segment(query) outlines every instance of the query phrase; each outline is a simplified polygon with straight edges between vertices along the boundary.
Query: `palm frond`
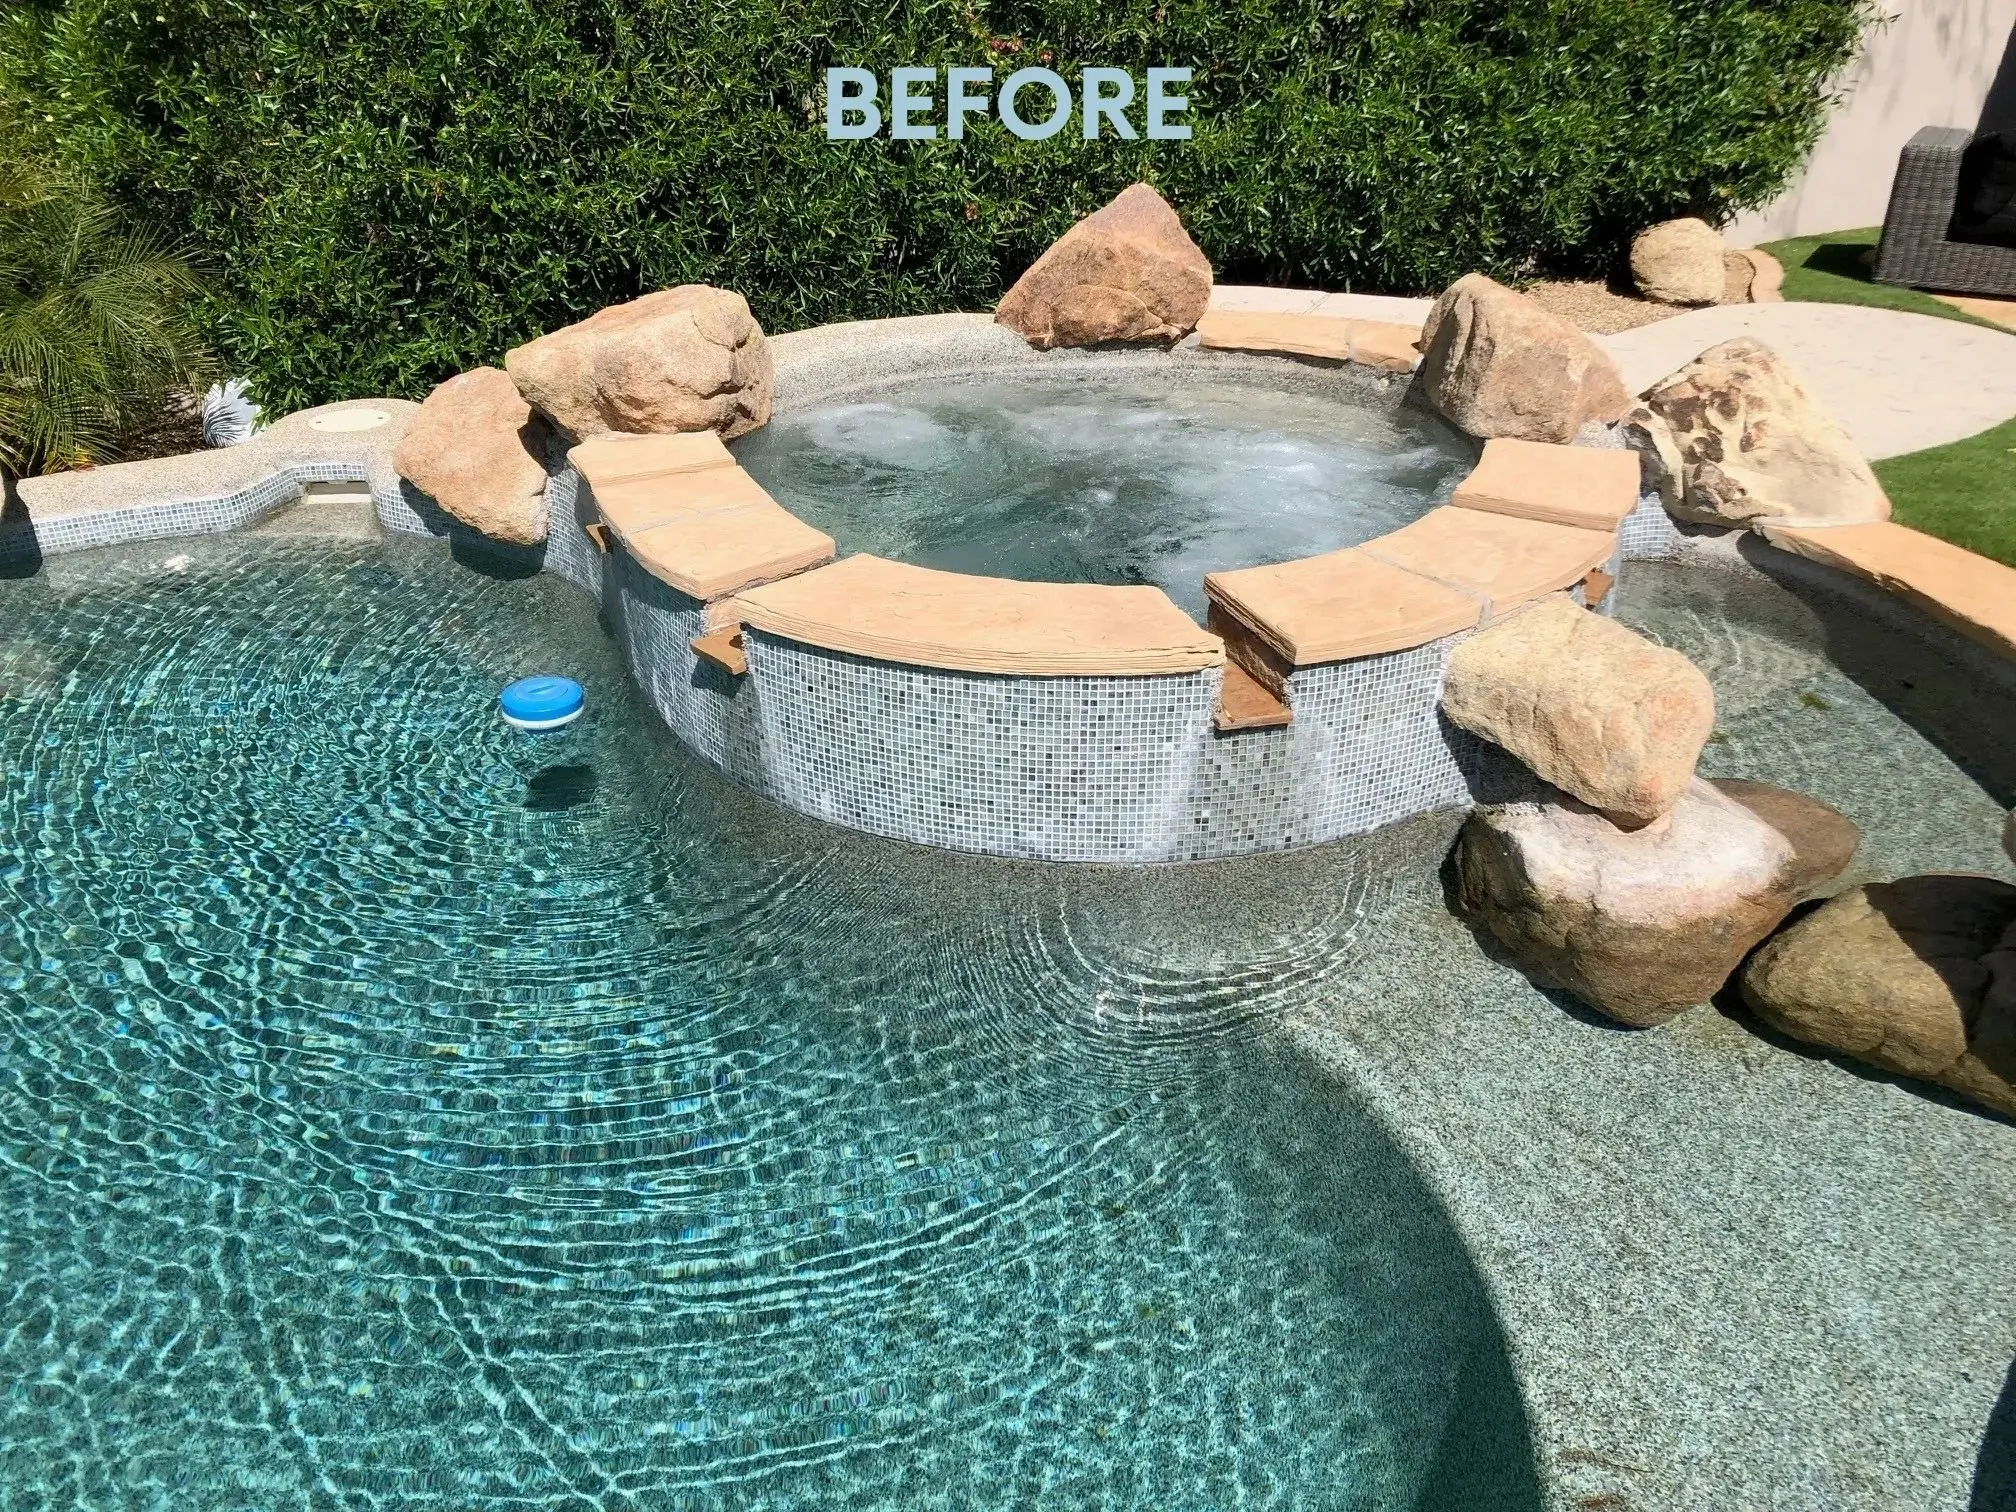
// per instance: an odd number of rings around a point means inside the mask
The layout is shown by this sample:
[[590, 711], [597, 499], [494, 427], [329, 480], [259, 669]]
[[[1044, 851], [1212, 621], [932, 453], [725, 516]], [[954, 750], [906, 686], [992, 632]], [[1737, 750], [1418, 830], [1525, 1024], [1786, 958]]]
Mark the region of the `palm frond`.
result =
[[116, 209], [74, 181], [39, 164], [0, 161], [0, 465], [17, 474], [79, 459], [116, 457], [120, 433], [158, 413], [170, 393], [195, 389], [215, 368], [188, 314], [189, 305], [204, 283], [187, 249], [158, 227], [126, 224]]

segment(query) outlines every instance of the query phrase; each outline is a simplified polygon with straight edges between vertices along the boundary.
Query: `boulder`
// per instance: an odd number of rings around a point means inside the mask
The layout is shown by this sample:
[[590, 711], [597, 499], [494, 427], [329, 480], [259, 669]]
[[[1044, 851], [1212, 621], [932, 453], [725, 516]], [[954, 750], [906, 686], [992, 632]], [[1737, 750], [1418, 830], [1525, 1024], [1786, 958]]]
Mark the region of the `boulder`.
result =
[[2016, 811], [2012, 811], [2006, 820], [2003, 831], [2002, 841], [2005, 852], [2012, 860], [2016, 860]]
[[1641, 232], [1632, 243], [1629, 260], [1633, 279], [1640, 293], [1651, 300], [1680, 305], [1710, 305], [1722, 301], [1727, 278], [1724, 240], [1714, 228], [1698, 218], [1688, 217], [1667, 221]]
[[576, 442], [606, 432], [661, 433], [713, 429], [730, 440], [768, 422], [774, 369], [766, 340], [741, 294], [704, 285], [684, 285], [604, 309], [582, 321], [511, 350], [505, 367], [524, 396]]
[[1645, 409], [1666, 423], [1679, 457], [1679, 494], [1668, 510], [1684, 521], [1742, 527], [1756, 521], [1813, 525], [1887, 520], [1890, 501], [1843, 429], [1774, 350], [1750, 338], [1739, 338], [1716, 345], [1645, 394]]
[[1424, 322], [1414, 393], [1465, 432], [1480, 438], [1505, 437], [1566, 445], [1586, 422], [1614, 422], [1632, 402], [1614, 362], [1583, 333], [1529, 299], [1480, 274], [1470, 274], [1445, 289]]
[[416, 412], [392, 456], [394, 468], [457, 521], [496, 541], [523, 546], [536, 545], [547, 537], [546, 471], [542, 462], [550, 434], [547, 424], [531, 409], [506, 371], [486, 366], [459, 374], [436, 387]]
[[1627, 446], [1640, 455], [1643, 484], [1657, 493], [1663, 506], [1671, 514], [1677, 514], [1682, 504], [1684, 466], [1677, 439], [1665, 420], [1642, 403], [1627, 412], [1619, 424], [1619, 433]]
[[1801, 900], [1800, 878], [1811, 873], [1791, 841], [1746, 805], [1697, 779], [1662, 820], [1635, 831], [1622, 830], [1594, 811], [1570, 799], [1510, 804], [1472, 812], [1455, 853], [1458, 907], [1485, 926], [1536, 983], [1565, 990], [1592, 1007], [1626, 1024], [1647, 1028], [1713, 996], [1750, 950]]
[[1557, 594], [1457, 644], [1448, 665], [1441, 702], [1450, 721], [1504, 748], [1549, 783], [1625, 828], [1641, 827], [1668, 812], [1687, 788], [1716, 717], [1713, 690], [1704, 674], [1682, 654], [1655, 644], [1612, 619], [1582, 608]]
[[1078, 222], [1042, 254], [1000, 301], [995, 318], [1038, 348], [1080, 347], [1113, 342], [1175, 342], [1191, 332], [1205, 312], [1212, 284], [1212, 267], [1168, 204], [1153, 187], [1141, 182], [1127, 188], [1109, 204]]
[[1810, 895], [1846, 870], [1859, 847], [1859, 828], [1839, 811], [1811, 797], [1765, 783], [1739, 779], [1711, 779], [1711, 784], [1723, 794], [1736, 800], [1785, 837], [1794, 849], [1794, 871], [1788, 883], [1801, 898]]
[[1842, 893], [1766, 944], [1743, 972], [1743, 999], [1762, 1021], [1797, 1039], [1835, 1050], [1889, 1071], [1938, 1082], [2004, 1113], [2016, 1115], [2016, 947], [2016, 886], [1977, 874], [1936, 873], [1858, 887]]

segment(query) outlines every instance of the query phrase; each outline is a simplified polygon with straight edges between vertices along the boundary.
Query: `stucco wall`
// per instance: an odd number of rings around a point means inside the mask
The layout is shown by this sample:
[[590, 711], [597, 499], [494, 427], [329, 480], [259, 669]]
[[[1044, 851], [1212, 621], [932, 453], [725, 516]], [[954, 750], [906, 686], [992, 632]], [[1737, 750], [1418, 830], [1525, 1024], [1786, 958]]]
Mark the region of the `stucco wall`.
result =
[[1745, 246], [1782, 237], [1874, 225], [1882, 220], [1899, 151], [1914, 132], [1925, 125], [1977, 127], [1993, 87], [1998, 117], [2008, 112], [2003, 102], [2016, 78], [1994, 87], [2016, 24], [2016, 0], [1888, 0], [1889, 24], [1871, 31], [1860, 58], [1845, 72], [1840, 85], [1847, 93], [1803, 173], [1780, 199], [1764, 210], [1740, 216], [1727, 232], [1732, 245]]

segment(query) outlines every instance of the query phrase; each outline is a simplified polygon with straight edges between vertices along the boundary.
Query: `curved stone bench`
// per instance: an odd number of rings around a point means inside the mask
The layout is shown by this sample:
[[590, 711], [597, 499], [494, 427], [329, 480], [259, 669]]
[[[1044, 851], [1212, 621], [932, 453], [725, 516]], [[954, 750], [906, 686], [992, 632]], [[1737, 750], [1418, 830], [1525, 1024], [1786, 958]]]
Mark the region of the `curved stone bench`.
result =
[[1278, 688], [1284, 670], [1410, 649], [1475, 627], [1549, 593], [1572, 587], [1612, 559], [1616, 549], [1615, 530], [1595, 530], [1450, 505], [1364, 546], [1278, 564], [1207, 575], [1205, 585], [1216, 623], [1230, 637], [1244, 631], [1267, 649], [1259, 668], [1233, 644], [1232, 653], [1250, 672]]
[[1016, 581], [929, 569], [863, 554], [737, 594], [727, 612], [750, 628], [821, 649], [933, 669], [1026, 677], [1140, 677], [1186, 673], [1222, 664], [1225, 655], [1219, 638], [1200, 628], [1158, 588]]
[[832, 539], [782, 508], [735, 461], [712, 430], [703, 432], [632, 436], [612, 433], [578, 444], [567, 458], [588, 484], [601, 517], [641, 566], [662, 581], [703, 603], [831, 561], [836, 549]]

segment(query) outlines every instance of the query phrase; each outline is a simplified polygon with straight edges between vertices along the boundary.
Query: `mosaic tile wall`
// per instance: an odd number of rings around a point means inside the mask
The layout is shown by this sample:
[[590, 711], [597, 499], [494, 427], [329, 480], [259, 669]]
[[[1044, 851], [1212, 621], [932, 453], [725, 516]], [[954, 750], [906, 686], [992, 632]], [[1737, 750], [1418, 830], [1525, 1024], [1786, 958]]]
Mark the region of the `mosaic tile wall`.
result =
[[1622, 521], [1619, 532], [1620, 553], [1623, 560], [1640, 560], [1671, 556], [1676, 549], [1679, 536], [1656, 491], [1648, 490], [1642, 493], [1632, 512]]
[[365, 482], [365, 470], [356, 464], [337, 462], [292, 463], [231, 493], [215, 497], [170, 503], [153, 502], [70, 513], [10, 525], [0, 533], [0, 562], [64, 554], [116, 544], [231, 531], [247, 527], [299, 498], [302, 486], [312, 482]]
[[1218, 735], [1211, 725], [1221, 674], [1216, 670], [1147, 678], [1013, 678], [885, 663], [747, 631], [748, 676], [732, 678], [690, 651], [704, 623], [704, 606], [657, 581], [620, 550], [612, 559], [611, 619], [638, 682], [666, 723], [712, 766], [788, 808], [847, 827], [927, 845], [1017, 858], [1132, 863], [1203, 859], [1296, 847], [1367, 832], [1409, 815], [1467, 804], [1472, 738], [1443, 724], [1436, 709], [1453, 637], [1402, 653], [1303, 670], [1290, 681], [1295, 720], [1286, 729]]
[[1033, 859], [1134, 862], [1174, 859], [1218, 691], [1218, 671], [1138, 678], [991, 676], [879, 662], [815, 648], [752, 631], [744, 635], [760, 728], [767, 792], [788, 807], [849, 827], [951, 849]]

